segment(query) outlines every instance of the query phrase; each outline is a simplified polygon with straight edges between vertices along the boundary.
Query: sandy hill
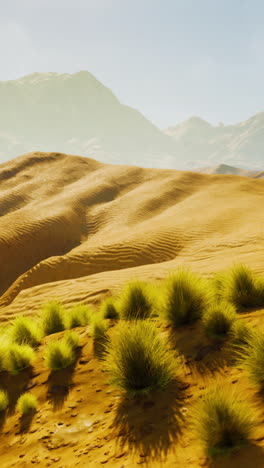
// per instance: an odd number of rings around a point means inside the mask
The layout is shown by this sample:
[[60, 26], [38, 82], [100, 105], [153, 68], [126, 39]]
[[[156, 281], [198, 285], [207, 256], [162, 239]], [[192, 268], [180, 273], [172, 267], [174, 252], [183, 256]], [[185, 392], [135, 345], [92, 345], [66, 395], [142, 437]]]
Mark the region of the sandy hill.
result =
[[212, 166], [222, 164], [245, 168], [252, 170], [262, 170], [263, 166], [264, 128], [264, 113], [260, 112], [247, 120], [234, 125], [225, 125], [221, 124], [214, 126], [198, 117], [193, 117], [173, 127], [169, 128], [164, 132], [175, 140], [175, 149], [191, 168], [195, 168], [201, 166]]
[[2, 266], [0, 272], [0, 316], [2, 320], [14, 313], [31, 313], [46, 299], [55, 296], [63, 302], [96, 302], [109, 290], [116, 290], [131, 277], [160, 279], [170, 270], [180, 265], [190, 266], [197, 270], [209, 274], [238, 259], [250, 265], [258, 272], [264, 272], [262, 257], [263, 247], [263, 227], [262, 210], [264, 190], [263, 180], [245, 178], [236, 176], [210, 175], [170, 170], [146, 169], [130, 166], [105, 165], [91, 159], [55, 153], [33, 153], [27, 154], [0, 166], [0, 256]]

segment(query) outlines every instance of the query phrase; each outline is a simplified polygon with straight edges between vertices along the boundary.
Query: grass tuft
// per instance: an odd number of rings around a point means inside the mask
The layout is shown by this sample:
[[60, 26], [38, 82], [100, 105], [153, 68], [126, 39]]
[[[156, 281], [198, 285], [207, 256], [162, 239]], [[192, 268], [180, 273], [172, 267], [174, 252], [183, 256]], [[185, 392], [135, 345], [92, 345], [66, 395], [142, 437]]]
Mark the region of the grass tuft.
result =
[[25, 415], [29, 413], [35, 412], [37, 407], [37, 400], [35, 396], [33, 394], [29, 393], [23, 393], [19, 398], [17, 402], [17, 410], [23, 415]]
[[223, 301], [221, 302], [212, 304], [208, 308], [203, 315], [202, 319], [202, 323], [205, 333], [211, 340], [216, 341], [223, 341], [227, 339], [232, 335], [232, 331], [234, 323], [237, 319], [236, 309], [229, 303]]
[[64, 308], [61, 304], [56, 301], [52, 301], [43, 305], [41, 316], [43, 332], [45, 336], [65, 330], [64, 317], [65, 319], [65, 312]]
[[4, 412], [8, 406], [9, 402], [9, 400], [8, 395], [6, 391], [0, 389], [0, 413]]
[[119, 313], [117, 307], [116, 301], [114, 298], [110, 297], [108, 297], [102, 302], [100, 307], [99, 314], [105, 319], [119, 319]]
[[242, 347], [246, 345], [249, 345], [254, 338], [255, 332], [255, 330], [253, 329], [247, 324], [242, 320], [236, 320], [233, 324], [232, 326], [231, 335], [232, 342], [235, 346]]
[[67, 328], [72, 329], [78, 327], [83, 327], [89, 324], [90, 322], [91, 317], [92, 313], [90, 308], [86, 305], [82, 304], [76, 304], [68, 311], [67, 312], [67, 317], [66, 321], [67, 325]]
[[250, 378], [254, 384], [258, 387], [260, 391], [264, 391], [264, 335], [259, 332], [254, 332], [251, 337], [243, 347], [242, 347], [240, 355], [240, 363], [242, 368], [246, 370]]
[[144, 322], [138, 321], [131, 323], [122, 323], [118, 326], [117, 333], [113, 340], [108, 346], [106, 358], [106, 369], [110, 376], [112, 384], [124, 390], [133, 395], [147, 394], [150, 392], [166, 387], [174, 376], [175, 361], [173, 364], [172, 354], [168, 351], [166, 340], [162, 340], [154, 324], [147, 321]]
[[198, 403], [194, 409], [191, 420], [194, 431], [209, 455], [213, 456], [223, 454], [239, 448], [249, 442], [256, 424], [256, 414], [253, 408], [251, 408], [245, 400], [245, 396], [236, 394], [234, 390], [225, 388], [221, 385], [212, 388]]
[[75, 350], [80, 347], [80, 337], [78, 333], [74, 332], [69, 332], [67, 333], [66, 333], [63, 339], [66, 343], [67, 344], [74, 350]]
[[169, 275], [165, 281], [161, 291], [163, 294], [162, 314], [167, 321], [174, 327], [178, 327], [195, 321], [200, 318], [208, 306], [210, 298], [210, 287], [208, 282], [198, 275], [188, 270], [178, 270], [178, 271]]
[[61, 339], [63, 340], [49, 342], [47, 346], [44, 353], [44, 359], [46, 367], [53, 371], [57, 371], [68, 367], [72, 365], [76, 358], [76, 354], [72, 345], [67, 342], [66, 339]]
[[40, 329], [36, 323], [31, 318], [22, 316], [16, 318], [12, 323], [10, 330], [10, 338], [12, 342], [20, 344], [27, 344], [34, 348], [38, 346], [40, 342], [41, 338], [41, 334]]
[[214, 288], [216, 292], [216, 296], [221, 299], [221, 298], [233, 304], [239, 311], [245, 309], [256, 307], [264, 305], [264, 280], [256, 276], [250, 268], [242, 264], [235, 264], [225, 272], [219, 273], [214, 277]]
[[35, 358], [35, 353], [33, 349], [28, 345], [20, 345], [16, 343], [10, 343], [7, 348], [6, 354], [5, 365], [6, 370], [10, 373], [14, 375], [27, 368], [31, 367]]
[[122, 293], [118, 302], [118, 307], [121, 319], [132, 320], [137, 320], [149, 318], [152, 314], [153, 310], [153, 299], [150, 286], [146, 283], [139, 280], [134, 280], [126, 285]]

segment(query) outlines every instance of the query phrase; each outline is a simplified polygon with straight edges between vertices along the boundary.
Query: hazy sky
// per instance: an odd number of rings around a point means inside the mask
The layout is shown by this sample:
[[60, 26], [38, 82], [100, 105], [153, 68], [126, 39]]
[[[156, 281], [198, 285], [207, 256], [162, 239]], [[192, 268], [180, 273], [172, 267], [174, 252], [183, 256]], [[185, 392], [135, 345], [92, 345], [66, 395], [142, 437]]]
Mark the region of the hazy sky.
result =
[[122, 102], [136, 108], [160, 127], [172, 125], [193, 115], [198, 115], [212, 122], [234, 123], [246, 119], [255, 113], [264, 111], [264, 0], [0, 0], [0, 80], [14, 79], [36, 71], [74, 72], [87, 69], [112, 90]]

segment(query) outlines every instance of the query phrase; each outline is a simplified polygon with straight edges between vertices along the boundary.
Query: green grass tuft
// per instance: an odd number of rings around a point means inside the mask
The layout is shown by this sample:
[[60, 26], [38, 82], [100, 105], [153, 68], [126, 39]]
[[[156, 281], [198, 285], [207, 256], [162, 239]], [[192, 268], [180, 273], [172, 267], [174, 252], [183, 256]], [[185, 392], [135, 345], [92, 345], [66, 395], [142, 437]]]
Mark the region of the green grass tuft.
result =
[[246, 370], [250, 378], [255, 385], [262, 391], [264, 390], [264, 337], [263, 333], [258, 332], [254, 332], [250, 339], [242, 348], [240, 355], [240, 363], [242, 368]]
[[178, 271], [169, 275], [165, 281], [161, 291], [163, 295], [162, 308], [161, 312], [164, 317], [173, 327], [177, 327], [194, 322], [202, 316], [208, 305], [211, 298], [211, 290], [208, 282], [198, 275], [188, 270], [178, 270]]
[[23, 393], [19, 398], [17, 402], [17, 410], [23, 415], [25, 415], [36, 411], [37, 405], [37, 400], [35, 396], [33, 394], [29, 393]]
[[215, 291], [218, 298], [226, 300], [235, 306], [239, 311], [245, 309], [262, 306], [264, 305], [264, 280], [256, 276], [250, 268], [242, 264], [235, 264], [225, 272], [219, 273], [216, 275], [213, 282]]
[[7, 348], [5, 359], [5, 367], [8, 372], [14, 375], [27, 368], [31, 367], [35, 358], [35, 353], [33, 349], [28, 345], [20, 345], [16, 343], [10, 343]]
[[38, 346], [41, 340], [41, 336], [40, 327], [38, 327], [37, 323], [32, 320], [32, 318], [21, 316], [15, 319], [12, 323], [9, 333], [10, 333], [10, 338], [12, 342], [20, 344], [27, 344], [34, 348]]
[[153, 299], [150, 286], [146, 283], [139, 280], [134, 280], [126, 285], [119, 299], [118, 304], [118, 308], [120, 315], [121, 319], [132, 320], [136, 320], [149, 318], [152, 314], [154, 305], [153, 304]]
[[6, 391], [0, 389], [0, 413], [4, 412], [8, 406], [9, 402], [9, 400], [8, 395]]
[[253, 329], [246, 323], [242, 320], [237, 320], [233, 323], [232, 327], [231, 334], [232, 343], [236, 346], [240, 347], [242, 346], [249, 345], [254, 338], [255, 332], [255, 330]]
[[119, 325], [115, 337], [108, 347], [106, 357], [106, 370], [110, 375], [111, 383], [133, 395], [147, 394], [148, 393], [166, 387], [173, 378], [175, 365], [171, 354], [168, 350], [166, 340], [162, 340], [154, 324], [147, 321], [136, 321], [132, 323], [124, 322]]
[[256, 423], [256, 413], [254, 409], [249, 406], [245, 399], [245, 395], [239, 395], [235, 393], [233, 389], [225, 388], [221, 385], [214, 387], [201, 399], [193, 410], [191, 420], [194, 431], [209, 455], [213, 456], [223, 454], [235, 450], [248, 443], [253, 433]]
[[76, 358], [76, 354], [72, 344], [67, 343], [66, 338], [58, 341], [51, 341], [47, 346], [44, 352], [44, 358], [46, 367], [53, 371], [57, 371], [68, 367], [72, 365]]
[[83, 327], [89, 324], [91, 319], [92, 312], [90, 308], [86, 305], [82, 304], [75, 304], [71, 309], [67, 311], [67, 318], [66, 320], [67, 328], [71, 329], [74, 328], [79, 327]]
[[62, 305], [55, 301], [51, 301], [43, 306], [41, 316], [42, 325], [44, 336], [48, 335], [62, 331], [65, 329], [65, 323], [64, 325], [65, 315], [65, 310]]
[[66, 343], [67, 344], [74, 350], [75, 350], [80, 347], [80, 337], [78, 333], [74, 332], [69, 332], [67, 333], [66, 333], [63, 339]]
[[202, 319], [202, 323], [205, 333], [211, 340], [216, 341], [223, 341], [227, 339], [232, 335], [232, 331], [234, 323], [237, 319], [236, 309], [229, 303], [223, 301], [218, 303], [214, 303], [208, 307], [208, 308], [204, 313]]
[[114, 298], [110, 297], [108, 298], [107, 298], [102, 302], [100, 307], [99, 314], [105, 319], [119, 319], [119, 314], [116, 301]]

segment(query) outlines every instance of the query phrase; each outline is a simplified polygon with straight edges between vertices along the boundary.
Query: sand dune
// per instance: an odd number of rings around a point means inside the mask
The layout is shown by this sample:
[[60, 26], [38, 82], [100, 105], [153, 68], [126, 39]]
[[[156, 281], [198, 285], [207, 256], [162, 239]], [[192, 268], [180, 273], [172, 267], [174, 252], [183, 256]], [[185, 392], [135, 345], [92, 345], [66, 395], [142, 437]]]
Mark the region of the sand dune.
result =
[[208, 275], [237, 260], [243, 261], [259, 272], [264, 272], [263, 255], [263, 208], [264, 180], [225, 175], [211, 175], [171, 170], [145, 169], [131, 166], [105, 165], [91, 159], [55, 153], [30, 153], [0, 166], [0, 256], [1, 260], [0, 281], [0, 321], [17, 313], [32, 313], [45, 300], [55, 296], [63, 302], [96, 302], [108, 291], [117, 291], [126, 280], [136, 276], [154, 280], [162, 278], [172, 269], [180, 265], [189, 266]]

